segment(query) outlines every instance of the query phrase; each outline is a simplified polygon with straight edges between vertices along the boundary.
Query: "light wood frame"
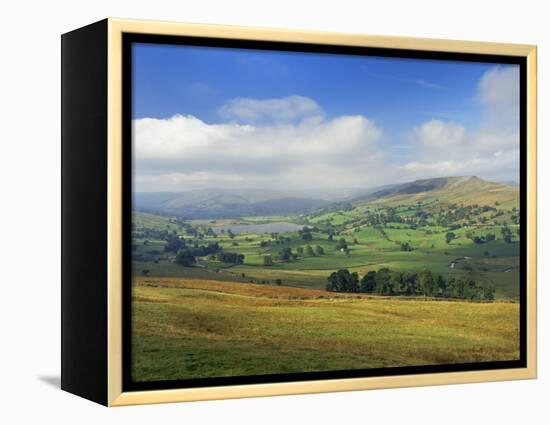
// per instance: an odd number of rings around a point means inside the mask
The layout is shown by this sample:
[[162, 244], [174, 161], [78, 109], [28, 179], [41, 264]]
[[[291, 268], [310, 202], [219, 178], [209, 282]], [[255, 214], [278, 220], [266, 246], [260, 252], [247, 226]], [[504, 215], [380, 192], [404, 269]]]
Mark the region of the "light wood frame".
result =
[[[107, 266], [108, 280], [108, 405], [115, 406], [141, 404], [266, 396], [418, 386], [526, 379], [536, 378], [536, 266], [537, 235], [536, 230], [537, 211], [536, 198], [537, 175], [536, 171], [537, 91], [537, 52], [535, 46], [527, 45], [347, 34], [210, 25], [113, 19], [108, 19], [108, 203], [107, 207], [108, 227], [108, 262]], [[122, 33], [132, 33], [204, 37], [308, 43], [348, 46], [362, 46], [397, 49], [507, 55], [527, 58], [527, 181], [528, 240], [527, 253], [527, 367], [514, 369], [437, 373], [393, 376], [309, 381], [200, 388], [123, 392], [122, 385], [122, 204], [122, 102], [121, 94], [122, 76]]]

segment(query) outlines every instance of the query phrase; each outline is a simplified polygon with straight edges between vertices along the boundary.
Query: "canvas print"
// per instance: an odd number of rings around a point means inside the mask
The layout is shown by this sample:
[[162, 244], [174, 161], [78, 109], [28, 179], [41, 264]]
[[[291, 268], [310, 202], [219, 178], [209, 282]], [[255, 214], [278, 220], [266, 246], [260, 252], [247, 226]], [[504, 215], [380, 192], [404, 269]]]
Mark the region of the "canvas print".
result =
[[520, 74], [518, 65], [497, 63], [139, 43], [132, 44], [132, 229], [131, 374], [133, 382], [148, 382], [362, 370], [511, 361], [520, 359]]

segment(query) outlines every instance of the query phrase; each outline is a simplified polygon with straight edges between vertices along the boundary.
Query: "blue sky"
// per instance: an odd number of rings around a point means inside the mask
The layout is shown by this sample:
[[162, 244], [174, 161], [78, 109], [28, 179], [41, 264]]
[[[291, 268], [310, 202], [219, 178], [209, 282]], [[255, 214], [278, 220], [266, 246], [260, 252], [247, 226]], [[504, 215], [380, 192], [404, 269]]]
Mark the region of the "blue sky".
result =
[[[480, 140], [507, 139], [502, 145], [491, 142], [484, 151], [464, 158], [473, 167], [457, 170], [458, 174], [474, 173], [490, 179], [516, 180], [517, 170], [511, 157], [513, 144], [509, 139], [517, 136], [517, 122], [514, 103], [517, 107], [518, 73], [515, 67], [493, 64], [354, 56], [197, 47], [137, 44], [133, 46], [134, 94], [133, 122], [150, 125], [143, 132], [165, 131], [157, 138], [178, 151], [174, 144], [187, 142], [165, 139], [172, 133], [165, 128], [173, 117], [180, 116], [199, 120], [203, 130], [193, 127], [193, 140], [204, 140], [204, 147], [221, 146], [223, 137], [216, 143], [204, 136], [225, 125], [238, 126], [224, 129], [231, 133], [251, 125], [259, 135], [249, 142], [256, 147], [259, 139], [269, 141], [269, 132], [291, 138], [308, 137], [322, 129], [330, 134], [342, 117], [362, 117], [364, 122], [349, 122], [353, 127], [362, 126], [356, 140], [348, 142], [350, 159], [340, 158], [338, 164], [352, 163], [358, 170], [370, 162], [356, 163], [357, 145], [363, 145], [363, 154], [371, 153], [398, 173], [406, 168], [403, 178], [428, 177], [452, 172], [452, 157], [446, 159], [442, 148], [452, 143], [471, 148]], [[180, 184], [194, 188], [216, 185], [218, 179], [224, 179], [224, 172], [214, 176], [206, 163], [203, 169], [188, 170], [182, 162], [181, 168], [173, 161], [159, 159], [148, 147], [140, 157], [135, 172], [143, 170], [144, 190], [167, 188]], [[379, 178], [353, 180], [352, 176], [335, 180], [331, 183], [353, 187], [391, 182], [397, 177], [389, 175]], [[491, 156], [498, 152], [506, 156], [505, 170], [487, 166]], [[310, 135], [304, 135], [304, 122], [318, 116], [318, 122]], [[420, 166], [431, 156], [442, 164], [439, 170]], [[251, 111], [243, 111], [243, 107], [266, 112], [260, 117], [250, 121]], [[286, 179], [300, 179], [296, 169], [288, 171]], [[172, 123], [175, 128], [186, 131], [191, 123]], [[341, 137], [331, 136], [336, 145], [346, 138], [344, 130]], [[287, 108], [283, 122], [279, 108]], [[266, 156], [265, 152], [254, 156], [253, 161]], [[135, 143], [145, 139], [136, 133]], [[296, 163], [296, 167], [316, 168]], [[160, 178], [154, 183], [155, 172]], [[244, 158], [240, 166], [247, 166]], [[212, 180], [204, 177], [212, 173]], [[243, 98], [251, 101], [244, 105]], [[239, 170], [227, 169], [234, 174]], [[315, 157], [314, 146], [310, 154]]]

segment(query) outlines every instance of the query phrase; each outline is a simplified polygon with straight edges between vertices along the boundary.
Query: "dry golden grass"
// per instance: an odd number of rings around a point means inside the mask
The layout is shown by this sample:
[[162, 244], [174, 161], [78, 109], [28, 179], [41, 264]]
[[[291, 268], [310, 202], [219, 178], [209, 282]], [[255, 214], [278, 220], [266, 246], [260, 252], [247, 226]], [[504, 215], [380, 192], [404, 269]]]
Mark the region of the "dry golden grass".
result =
[[519, 305], [514, 303], [481, 303], [411, 300], [339, 294], [335, 295], [322, 291], [299, 288], [189, 279], [136, 277], [134, 285], [133, 300], [133, 373], [136, 380], [178, 379], [225, 376], [419, 365], [450, 363], [461, 363], [517, 359], [519, 355]]

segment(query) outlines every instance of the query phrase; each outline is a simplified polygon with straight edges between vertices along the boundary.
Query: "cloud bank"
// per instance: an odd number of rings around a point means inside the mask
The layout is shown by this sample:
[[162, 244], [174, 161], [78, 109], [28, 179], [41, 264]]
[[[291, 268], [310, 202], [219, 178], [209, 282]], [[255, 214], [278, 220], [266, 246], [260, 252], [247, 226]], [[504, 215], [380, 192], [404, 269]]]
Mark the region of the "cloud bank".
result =
[[328, 118], [322, 108], [314, 99], [297, 95], [272, 99], [237, 98], [227, 101], [217, 111], [223, 122], [218, 124], [207, 123], [192, 115], [177, 115], [166, 119], [144, 118], [133, 121], [134, 177], [137, 191], [181, 191], [204, 188], [243, 188], [290, 189], [367, 187], [419, 178], [455, 175], [476, 175], [497, 180], [517, 179], [519, 164], [519, 74], [517, 68], [496, 66], [485, 73], [479, 82], [475, 98], [481, 117], [475, 127], [469, 128], [463, 123], [432, 118], [415, 126], [405, 136], [409, 148], [405, 159], [397, 160], [387, 139], [387, 133], [368, 117], [361, 115], [345, 115]]
[[242, 99], [229, 103], [231, 113], [254, 122], [259, 117], [265, 120], [269, 119], [269, 124], [257, 125], [232, 122], [220, 124], [209, 124], [191, 115], [177, 115], [168, 119], [147, 118], [135, 120], [133, 124], [133, 141], [135, 168], [138, 172], [134, 179], [139, 190], [183, 190], [199, 188], [222, 187], [276, 188], [347, 187], [353, 183], [362, 183], [362, 175], [367, 176], [377, 168], [381, 174], [384, 155], [377, 143], [382, 133], [374, 122], [361, 115], [345, 116], [328, 119], [316, 114], [320, 109], [313, 100], [296, 96], [288, 98], [254, 102], [249, 98], [244, 103]]

